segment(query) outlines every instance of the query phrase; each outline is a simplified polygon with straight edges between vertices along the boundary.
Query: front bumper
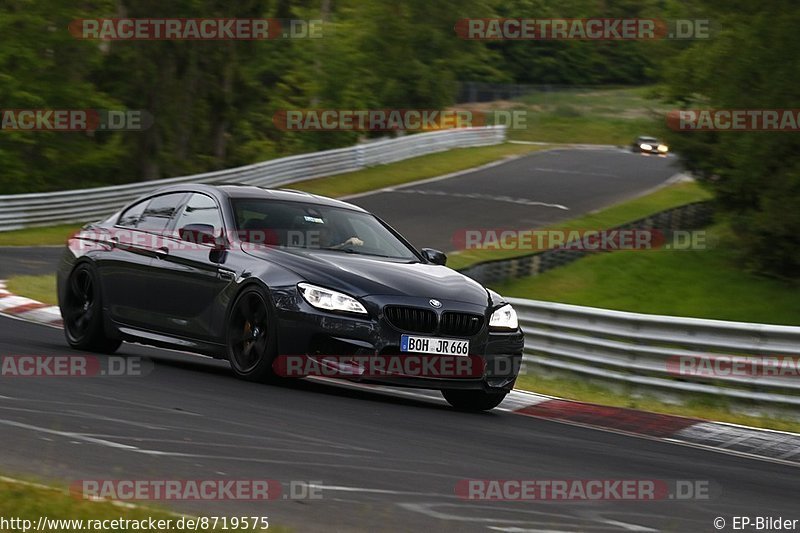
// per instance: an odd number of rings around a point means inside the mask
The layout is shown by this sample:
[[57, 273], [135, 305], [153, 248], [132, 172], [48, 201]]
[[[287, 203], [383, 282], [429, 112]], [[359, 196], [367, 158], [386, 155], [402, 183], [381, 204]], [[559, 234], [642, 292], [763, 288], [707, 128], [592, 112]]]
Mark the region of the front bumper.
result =
[[301, 297], [287, 298], [276, 299], [279, 324], [278, 356], [366, 356], [403, 357], [424, 355], [400, 352], [400, 338], [405, 333], [426, 336], [468, 339], [470, 343], [470, 355], [484, 361], [483, 371], [465, 376], [444, 377], [400, 374], [357, 376], [347, 376], [347, 380], [396, 386], [432, 389], [469, 389], [490, 392], [507, 391], [512, 389], [521, 365], [524, 336], [521, 330], [509, 332], [488, 332], [489, 311], [488, 307], [460, 302], [442, 300], [442, 308], [437, 310], [437, 315], [449, 311], [473, 313], [485, 315], [484, 325], [478, 333], [469, 337], [453, 337], [437, 333], [424, 334], [402, 331], [392, 326], [383, 314], [383, 308], [389, 304], [423, 308], [428, 307], [428, 299], [409, 297], [390, 297], [372, 296], [360, 299], [370, 313], [368, 317], [352, 316], [321, 311], [307, 304]]

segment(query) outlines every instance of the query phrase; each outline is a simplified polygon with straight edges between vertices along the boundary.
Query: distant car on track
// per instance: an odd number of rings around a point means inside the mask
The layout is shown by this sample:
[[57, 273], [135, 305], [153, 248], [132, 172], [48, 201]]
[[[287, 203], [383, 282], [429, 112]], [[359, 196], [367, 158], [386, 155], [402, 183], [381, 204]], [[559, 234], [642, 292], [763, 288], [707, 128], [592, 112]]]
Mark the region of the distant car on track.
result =
[[633, 152], [642, 153], [665, 155], [669, 152], [669, 146], [657, 139], [658, 138], [647, 136], [640, 136], [633, 141], [631, 148]]
[[484, 410], [496, 407], [513, 387], [521, 358], [524, 338], [513, 308], [498, 294], [446, 266], [444, 253], [426, 248], [418, 250], [378, 217], [352, 204], [303, 192], [234, 185], [177, 185], [158, 190], [135, 201], [102, 222], [87, 225], [69, 241], [58, 272], [58, 294], [67, 342], [75, 349], [112, 353], [125, 341], [185, 350], [228, 360], [235, 376], [259, 382], [279, 379], [275, 366], [278, 356], [310, 358], [322, 354], [341, 356], [377, 356], [478, 357], [483, 363], [478, 374], [436, 377], [392, 373], [353, 380], [440, 390], [451, 405], [464, 410]]

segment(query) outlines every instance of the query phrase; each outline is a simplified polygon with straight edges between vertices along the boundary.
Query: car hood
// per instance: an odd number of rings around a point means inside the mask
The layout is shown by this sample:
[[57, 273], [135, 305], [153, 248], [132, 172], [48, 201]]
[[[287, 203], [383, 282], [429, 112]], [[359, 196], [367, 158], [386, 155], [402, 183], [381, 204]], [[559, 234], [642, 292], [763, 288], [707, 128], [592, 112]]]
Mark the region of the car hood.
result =
[[251, 248], [243, 250], [251, 256], [277, 264], [292, 271], [309, 282], [348, 293], [354, 296], [386, 295], [413, 296], [463, 302], [483, 306], [490, 305], [490, 295], [484, 287], [475, 281], [445, 266], [419, 263], [409, 263], [371, 256], [345, 253], [333, 251], [263, 247]]

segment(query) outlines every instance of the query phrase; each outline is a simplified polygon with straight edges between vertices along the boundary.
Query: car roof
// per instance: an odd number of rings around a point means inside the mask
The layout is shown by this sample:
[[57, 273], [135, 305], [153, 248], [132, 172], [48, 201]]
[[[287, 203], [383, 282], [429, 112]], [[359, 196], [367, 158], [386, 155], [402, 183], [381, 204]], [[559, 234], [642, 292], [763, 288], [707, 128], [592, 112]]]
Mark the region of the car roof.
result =
[[648, 136], [639, 136], [638, 139], [641, 140], [656, 141], [657, 139], [656, 137]]
[[188, 192], [201, 192], [214, 195], [221, 199], [226, 198], [232, 199], [241, 198], [259, 198], [283, 201], [287, 201], [343, 208], [365, 212], [363, 208], [340, 200], [291, 189], [274, 189], [242, 184], [221, 184], [217, 185], [199, 184], [181, 184], [160, 188], [155, 193], [162, 193], [175, 191]]

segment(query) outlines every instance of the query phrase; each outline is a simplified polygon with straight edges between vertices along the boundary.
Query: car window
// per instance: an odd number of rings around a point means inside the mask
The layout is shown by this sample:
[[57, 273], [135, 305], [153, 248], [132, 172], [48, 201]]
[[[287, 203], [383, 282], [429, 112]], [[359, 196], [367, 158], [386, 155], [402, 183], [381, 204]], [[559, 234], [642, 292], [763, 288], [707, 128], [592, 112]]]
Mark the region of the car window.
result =
[[233, 210], [240, 238], [246, 242], [294, 248], [319, 249], [402, 259], [416, 259], [414, 252], [409, 248], [371, 214], [343, 208], [297, 202], [287, 202], [263, 199], [233, 199]]
[[139, 221], [145, 208], [149, 202], [149, 199], [136, 204], [125, 211], [120, 217], [117, 223], [118, 226], [135, 228]]
[[136, 227], [142, 230], [154, 232], [160, 232], [167, 228], [168, 225], [175, 215], [186, 193], [173, 193], [155, 197], [149, 202], [142, 215]]
[[203, 224], [212, 226], [214, 229], [213, 236], [217, 237], [221, 236], [223, 227], [221, 215], [218, 207], [212, 198], [204, 194], [194, 193], [189, 199], [178, 218], [175, 228], [179, 229], [191, 224]]

